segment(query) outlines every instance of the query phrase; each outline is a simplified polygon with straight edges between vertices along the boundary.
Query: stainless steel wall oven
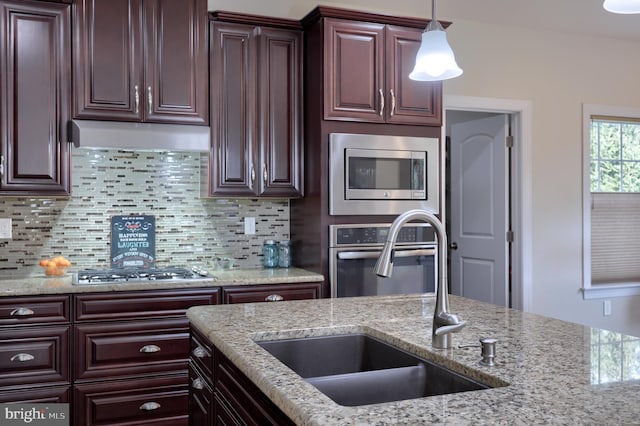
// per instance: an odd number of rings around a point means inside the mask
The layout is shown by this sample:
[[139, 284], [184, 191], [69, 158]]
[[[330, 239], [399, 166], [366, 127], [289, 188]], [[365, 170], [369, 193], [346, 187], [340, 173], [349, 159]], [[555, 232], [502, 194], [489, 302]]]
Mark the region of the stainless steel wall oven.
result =
[[329, 226], [329, 269], [331, 297], [343, 297], [400, 294], [408, 294], [434, 292], [437, 273], [436, 242], [434, 232], [430, 225], [423, 223], [412, 223], [405, 226], [400, 232], [394, 253], [393, 274], [391, 278], [382, 278], [375, 275], [373, 269], [388, 234], [390, 224], [346, 224]]

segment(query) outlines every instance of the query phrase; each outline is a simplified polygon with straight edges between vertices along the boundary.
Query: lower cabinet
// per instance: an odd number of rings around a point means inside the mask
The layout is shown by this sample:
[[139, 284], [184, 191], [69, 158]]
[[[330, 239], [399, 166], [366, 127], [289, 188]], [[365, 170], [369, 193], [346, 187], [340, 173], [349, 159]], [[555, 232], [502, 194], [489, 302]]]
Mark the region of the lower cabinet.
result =
[[[282, 426], [295, 424], [239, 370], [233, 364], [227, 357], [210, 344], [206, 340], [193, 326], [191, 332], [192, 339], [198, 342], [196, 347], [201, 349], [191, 351], [190, 365], [191, 383], [189, 399], [189, 408], [190, 426], [211, 425], [275, 425]], [[205, 374], [204, 370], [210, 370], [211, 374]], [[211, 356], [202, 356], [206, 353]]]
[[188, 363], [190, 348], [188, 321], [185, 315], [187, 309], [192, 306], [218, 303], [219, 288], [210, 288], [85, 294], [75, 296], [74, 344], [76, 351], [74, 366], [73, 416], [75, 426], [140, 425], [158, 425], [184, 426], [188, 425], [189, 401], [189, 376]]
[[313, 299], [322, 298], [323, 282], [311, 282], [307, 283], [285, 284], [262, 285], [223, 287], [222, 292], [223, 303], [228, 304], [243, 303], [266, 302], [273, 302], [291, 300]]
[[76, 384], [74, 388], [75, 424], [100, 426], [105, 425], [158, 425], [186, 426], [188, 422], [188, 402], [189, 394], [187, 382], [187, 374], [179, 374], [174, 376], [137, 379], [120, 381], [93, 382]]
[[16, 297], [0, 297], [0, 403], [37, 402], [70, 402], [71, 377], [70, 346], [71, 337], [70, 296], [64, 296]]

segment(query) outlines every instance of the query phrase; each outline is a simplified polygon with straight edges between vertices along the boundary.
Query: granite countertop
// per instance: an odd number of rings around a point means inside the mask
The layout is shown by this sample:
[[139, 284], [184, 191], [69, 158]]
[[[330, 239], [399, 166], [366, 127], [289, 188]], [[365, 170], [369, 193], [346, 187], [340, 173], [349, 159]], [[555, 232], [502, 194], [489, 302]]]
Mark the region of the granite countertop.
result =
[[256, 269], [242, 269], [216, 270], [212, 272], [210, 277], [183, 282], [179, 281], [160, 281], [122, 282], [114, 284], [92, 284], [72, 285], [72, 277], [71, 272], [62, 277], [45, 277], [44, 275], [9, 279], [0, 279], [0, 296], [17, 296], [32, 295], [122, 291], [139, 290], [148, 290], [234, 286], [265, 284], [280, 284], [306, 282], [316, 282], [325, 280], [322, 275], [297, 268]]
[[[467, 326], [454, 336], [454, 347], [445, 351], [431, 348], [431, 326], [435, 298], [433, 294], [408, 296], [386, 296], [236, 305], [200, 306], [189, 309], [187, 315], [195, 327], [202, 332], [287, 415], [299, 425], [386, 425], [390, 424], [507, 425], [549, 424], [556, 425], [619, 425], [640, 424], [640, 380], [609, 381], [601, 369], [613, 356], [621, 366], [626, 356], [632, 367], [622, 374], [638, 377], [640, 338], [617, 335], [618, 343], [598, 336], [610, 337], [613, 333], [450, 295], [450, 310], [469, 322]], [[347, 407], [338, 405], [258, 346], [254, 341], [294, 337], [348, 333], [364, 332], [488, 384], [509, 384], [505, 387], [357, 407]], [[462, 345], [478, 345], [481, 337], [497, 338], [496, 365], [492, 367], [480, 365], [480, 347], [458, 347]]]

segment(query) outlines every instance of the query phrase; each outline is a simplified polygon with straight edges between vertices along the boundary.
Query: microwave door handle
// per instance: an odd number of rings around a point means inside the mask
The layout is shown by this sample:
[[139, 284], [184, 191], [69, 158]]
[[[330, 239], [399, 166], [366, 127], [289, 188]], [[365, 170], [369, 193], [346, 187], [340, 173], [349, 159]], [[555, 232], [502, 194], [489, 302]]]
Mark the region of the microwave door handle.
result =
[[[381, 255], [381, 251], [344, 251], [337, 254], [338, 259], [346, 260], [365, 259], [377, 258]], [[427, 249], [396, 250], [394, 250], [394, 257], [402, 257], [425, 256], [433, 256], [437, 253], [435, 248], [431, 248]]]

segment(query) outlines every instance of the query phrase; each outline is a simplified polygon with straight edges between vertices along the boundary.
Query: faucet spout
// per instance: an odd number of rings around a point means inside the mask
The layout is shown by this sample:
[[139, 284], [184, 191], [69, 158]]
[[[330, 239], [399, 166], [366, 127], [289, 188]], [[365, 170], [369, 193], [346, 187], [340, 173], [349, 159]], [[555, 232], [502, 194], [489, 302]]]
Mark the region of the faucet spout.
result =
[[432, 345], [436, 348], [446, 349], [452, 346], [450, 333], [459, 331], [467, 324], [455, 314], [448, 312], [447, 269], [447, 238], [445, 228], [436, 216], [424, 210], [414, 209], [406, 212], [398, 216], [391, 225], [386, 242], [375, 266], [374, 271], [378, 276], [385, 277], [391, 276], [393, 267], [393, 251], [400, 229], [408, 222], [412, 220], [420, 220], [430, 224], [433, 228], [436, 234], [438, 246], [437, 251], [437, 262], [436, 304], [434, 312], [432, 336]]

